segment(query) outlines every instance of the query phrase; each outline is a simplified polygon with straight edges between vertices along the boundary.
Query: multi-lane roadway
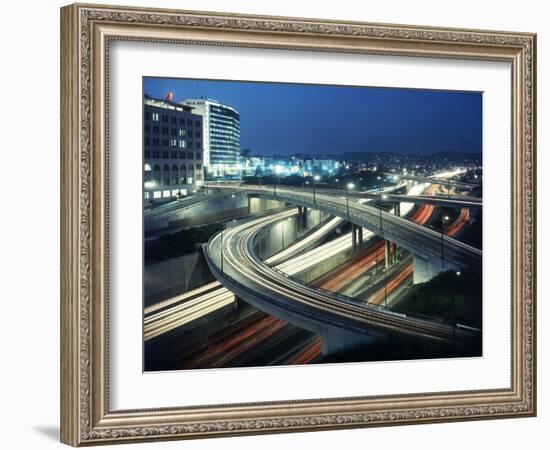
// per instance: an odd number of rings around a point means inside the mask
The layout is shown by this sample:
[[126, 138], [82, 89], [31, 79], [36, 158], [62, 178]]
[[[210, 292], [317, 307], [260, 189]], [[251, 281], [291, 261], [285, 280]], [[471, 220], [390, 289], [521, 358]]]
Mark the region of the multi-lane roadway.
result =
[[[208, 262], [216, 278], [237, 295], [258, 308], [311, 331], [321, 334], [337, 328], [351, 332], [368, 334], [373, 332], [409, 334], [419, 335], [439, 339], [450, 339], [454, 336], [452, 326], [398, 314], [329, 292], [319, 290], [290, 278], [285, 274], [270, 267], [257, 258], [254, 251], [254, 241], [258, 233], [271, 224], [285, 219], [288, 213], [284, 212], [235, 226], [225, 231], [224, 235], [216, 234], [205, 248]], [[221, 257], [224, 262], [221, 268]]]
[[[434, 259], [444, 259], [452, 266], [467, 266], [480, 268], [482, 256], [481, 250], [430, 229], [417, 224], [411, 221], [381, 209], [338, 195], [319, 192], [312, 195], [312, 190], [279, 187], [276, 192], [270, 187], [254, 185], [245, 185], [239, 186], [233, 185], [227, 189], [233, 189], [268, 198], [274, 198], [292, 204], [321, 210], [349, 221], [372, 232], [385, 239], [390, 241], [427, 260]], [[446, 252], [440, 251], [443, 245]], [[224, 189], [222, 184], [218, 189]]]
[[[150, 339], [191, 322], [199, 317], [234, 301], [234, 295], [217, 281], [207, 286], [181, 296], [156, 305], [146, 312], [146, 339]], [[322, 237], [329, 233], [342, 222], [342, 217], [335, 217], [328, 220], [321, 226], [313, 232], [306, 235], [302, 239], [266, 261], [278, 268], [275, 272], [279, 274], [283, 271], [291, 274], [299, 272], [304, 267], [304, 263], [330, 257], [330, 252], [339, 252], [352, 246], [349, 234], [341, 237], [319, 246], [304, 254], [304, 249], [319, 241]], [[321, 342], [319, 338], [314, 338], [302, 351], [293, 357], [293, 362], [286, 363], [304, 363], [315, 358], [320, 351]], [[434, 210], [433, 203], [426, 201], [417, 211], [422, 217], [418, 222], [424, 222], [423, 218], [431, 216]], [[440, 338], [444, 335], [449, 338], [449, 327], [443, 331], [439, 330], [426, 333], [427, 327], [420, 331], [414, 329], [413, 332]], [[388, 199], [388, 193], [384, 193], [384, 200], [394, 202], [412, 200], [417, 203], [416, 196], [396, 196]], [[355, 204], [359, 205], [367, 199], [379, 197], [371, 192], [354, 201], [349, 202], [353, 212]], [[406, 215], [414, 204], [413, 203], [401, 203], [401, 215]], [[469, 210], [466, 206], [462, 211], [458, 221], [468, 219]], [[317, 191], [316, 203], [323, 200], [323, 195], [332, 195]], [[371, 232], [364, 230], [366, 237], [373, 236]], [[402, 281], [399, 277], [394, 281], [398, 286]], [[410, 321], [418, 321], [412, 318], [400, 317]], [[394, 329], [393, 325], [388, 323], [384, 326]], [[284, 193], [284, 189], [278, 188], [279, 194]], [[400, 273], [401, 278], [406, 278], [406, 274]], [[375, 294], [372, 303], [377, 303]], [[403, 205], [408, 205], [407, 209], [403, 211]], [[304, 192], [311, 196], [311, 190]], [[376, 322], [374, 329], [381, 324]], [[393, 315], [392, 320], [400, 316]], [[387, 213], [382, 213], [384, 220]], [[418, 196], [428, 198], [433, 196]], [[322, 288], [329, 288], [328, 284]], [[404, 332], [411, 332], [410, 328]]]

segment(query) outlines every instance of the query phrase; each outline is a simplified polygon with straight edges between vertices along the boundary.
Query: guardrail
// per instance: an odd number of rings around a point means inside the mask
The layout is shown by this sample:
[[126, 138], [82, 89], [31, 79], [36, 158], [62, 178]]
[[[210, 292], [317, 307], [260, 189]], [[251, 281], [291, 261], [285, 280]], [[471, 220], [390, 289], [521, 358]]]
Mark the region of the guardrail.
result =
[[452, 322], [444, 320], [444, 319], [418, 313], [406, 312], [397, 312], [393, 311], [386, 306], [370, 302], [347, 296], [343, 294], [325, 289], [321, 287], [313, 286], [304, 284], [303, 281], [290, 274], [283, 271], [274, 266], [270, 266], [266, 264], [255, 254], [254, 249], [255, 241], [257, 237], [261, 232], [266, 230], [271, 225], [265, 225], [256, 231], [247, 243], [247, 250], [254, 261], [259, 265], [264, 266], [266, 270], [272, 270], [286, 279], [291, 281], [297, 285], [306, 289], [317, 292], [325, 296], [353, 306], [364, 306], [386, 312], [393, 315], [397, 315], [405, 318], [410, 317], [416, 319], [444, 324], [448, 324], [452, 327]]
[[[208, 264], [215, 277], [223, 284], [224, 279], [236, 296], [249, 294], [254, 298], [271, 305], [315, 322], [337, 327], [351, 331], [365, 334], [369, 334], [369, 329], [365, 327], [365, 322], [358, 319], [354, 320], [350, 318], [344, 320], [337, 314], [332, 314], [328, 317], [325, 313], [312, 306], [300, 304], [300, 306], [266, 295], [241, 283], [226, 272], [222, 272], [212, 260], [208, 248], [211, 244], [212, 238], [208, 244], [203, 244], [203, 250]], [[369, 314], [367, 321], [369, 325], [382, 330], [392, 329], [405, 334], [420, 334], [434, 338], [443, 339], [459, 338], [471, 336], [472, 332], [463, 328], [454, 327], [441, 322], [428, 321], [370, 306], [365, 308], [365, 313]]]
[[[348, 208], [339, 207], [335, 206], [333, 202], [329, 202], [316, 198], [315, 201], [309, 199], [304, 195], [311, 193], [313, 198], [313, 190], [308, 190], [291, 186], [275, 189], [271, 192], [271, 188], [260, 186], [241, 184], [236, 189], [240, 191], [245, 190], [249, 193], [256, 195], [265, 195], [286, 200], [290, 202], [298, 200], [301, 203], [305, 203], [306, 207], [314, 208], [319, 205], [333, 210], [336, 215], [345, 219], [352, 218], [363, 222], [363, 224], [358, 224], [370, 229], [375, 233], [382, 232], [407, 241], [404, 236], [393, 231], [380, 228], [378, 219], [371, 223], [367, 221], [365, 217], [356, 214], [352, 212], [348, 213]], [[386, 222], [397, 223], [401, 222], [401, 225], [413, 228], [421, 233], [429, 234], [433, 237], [440, 239], [442, 234], [403, 218], [396, 216], [385, 211], [382, 211], [382, 217]], [[483, 253], [478, 249], [444, 235], [443, 239], [448, 245], [461, 247], [467, 251], [480, 257]], [[360, 204], [363, 208], [367, 209], [370, 214], [380, 214], [380, 209], [364, 204]], [[217, 189], [221, 190], [228, 189], [230, 187], [216, 186], [207, 185], [208, 189]], [[302, 194], [295, 198], [285, 195], [285, 191], [291, 191], [291, 193]], [[351, 198], [350, 207], [354, 208], [359, 204]], [[342, 195], [333, 195], [336, 197], [346, 199], [346, 191], [342, 191]], [[332, 193], [341, 191], [336, 190], [325, 190]], [[320, 191], [316, 190], [315, 193], [324, 194]], [[408, 203], [414, 203], [413, 200]]]
[[[384, 222], [405, 226], [416, 231], [426, 237], [436, 240], [434, 244], [437, 248], [437, 252], [429, 252], [426, 247], [393, 230], [380, 228], [378, 217], [373, 224], [366, 216], [357, 214], [352, 210], [360, 207], [366, 209], [369, 214], [377, 216], [381, 213], [379, 209], [364, 204], [350, 203], [350, 209], [336, 206], [333, 202], [328, 202], [317, 198], [313, 201], [302, 195], [296, 197], [280, 192], [273, 194], [265, 189], [245, 188], [249, 192], [258, 195], [265, 195], [293, 203], [297, 202], [304, 206], [311, 208], [322, 207], [330, 213], [348, 220], [366, 228], [375, 233], [387, 238], [408, 249], [414, 253], [428, 258], [433, 257], [441, 258], [442, 256], [439, 251], [439, 245], [442, 240], [447, 246], [447, 250], [461, 250], [464, 257], [479, 263], [476, 259], [481, 259], [482, 252], [478, 249], [446, 236], [415, 223], [386, 212], [381, 212]], [[443, 259], [456, 266], [456, 259], [443, 255]]]
[[[163, 216], [168, 216], [174, 214], [176, 214], [189, 209], [214, 198], [213, 196], [205, 193], [200, 193], [187, 198], [186, 198], [164, 205], [162, 205], [144, 214], [144, 223], [148, 223], [163, 219]], [[219, 196], [223, 197], [228, 195], [232, 195], [240, 191], [228, 191]]]
[[358, 325], [353, 326], [350, 322], [332, 319], [328, 320], [321, 315], [315, 313], [307, 310], [303, 306], [299, 308], [293, 304], [280, 301], [275, 298], [266, 295], [245, 285], [232, 277], [225, 271], [222, 272], [212, 261], [208, 248], [213, 238], [211, 238], [208, 244], [203, 244], [203, 251], [210, 269], [214, 275], [218, 280], [223, 279], [227, 280], [233, 287], [232, 291], [236, 295], [240, 295], [236, 291], [240, 290], [266, 302], [274, 304], [278, 307], [315, 321], [325, 323], [329, 325], [339, 326], [345, 329], [362, 332], [368, 334], [369, 331]]
[[[359, 304], [356, 300], [349, 297], [333, 293], [329, 296], [324, 292], [318, 292], [329, 300], [336, 300], [354, 307], [360, 307], [365, 314], [383, 314], [379, 318], [371, 317], [365, 320], [375, 326], [385, 328], [397, 326], [377, 322], [373, 324], [372, 322], [381, 319], [387, 322], [390, 317], [399, 321], [400, 326], [405, 326], [409, 328], [401, 331], [407, 333], [431, 334], [433, 336], [454, 336], [458, 334], [471, 336], [473, 330], [458, 328], [458, 324], [453, 325], [443, 320], [435, 320], [431, 317], [418, 314], [414, 315], [394, 312], [380, 305], [371, 305]], [[338, 313], [332, 312], [330, 321], [323, 317], [320, 319], [318, 314], [304, 313], [304, 308], [309, 308], [320, 311], [311, 305], [303, 305], [299, 308], [295, 305], [266, 295], [249, 287], [235, 279], [225, 271], [220, 270], [213, 260], [210, 250], [214, 241], [220, 233], [218, 233], [210, 238], [207, 244], [202, 247], [210, 268], [218, 280], [225, 279], [231, 283], [235, 289], [240, 290], [263, 302], [267, 302], [285, 310], [331, 325], [338, 325], [347, 329], [353, 329], [364, 330], [356, 325], [350, 328], [350, 324], [340, 319], [335, 320], [334, 317], [338, 317]], [[251, 238], [247, 244], [247, 249], [256, 262], [260, 260], [250, 248], [253, 240]], [[413, 331], [414, 327], [422, 328], [422, 331]], [[267, 227], [263, 225], [255, 234]], [[266, 270], [271, 270], [270, 266], [266, 266]], [[355, 322], [362, 323], [358, 318]], [[290, 279], [283, 273], [286, 279]], [[235, 290], [235, 294], [240, 295]]]

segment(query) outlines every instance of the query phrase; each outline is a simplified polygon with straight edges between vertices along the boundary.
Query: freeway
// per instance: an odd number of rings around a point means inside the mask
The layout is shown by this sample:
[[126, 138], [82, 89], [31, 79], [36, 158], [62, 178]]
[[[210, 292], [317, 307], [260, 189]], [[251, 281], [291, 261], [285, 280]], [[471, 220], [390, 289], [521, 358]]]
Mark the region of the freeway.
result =
[[[483, 204], [481, 198], [462, 195], [420, 195], [398, 194], [392, 194], [385, 191], [380, 192], [366, 191], [350, 191], [334, 189], [316, 189], [316, 193], [340, 197], [359, 198], [378, 200], [389, 203], [408, 202], [419, 204], [429, 204], [442, 207], [458, 208], [477, 209], [482, 208]], [[307, 192], [312, 195], [312, 188], [308, 188]]]
[[442, 207], [474, 209], [482, 208], [483, 204], [482, 199], [474, 197], [463, 196], [425, 195], [419, 195], [413, 196], [409, 195], [389, 194], [381, 194], [383, 195], [368, 193], [359, 192], [348, 195], [362, 198], [379, 199], [388, 202], [411, 202], [417, 204], [429, 204]]
[[[365, 203], [361, 203], [345, 197], [320, 192], [313, 195], [310, 190], [284, 188], [279, 187], [276, 193], [270, 187], [250, 185], [246, 186], [237, 186], [233, 185], [227, 189], [242, 191], [251, 194], [267, 198], [273, 198], [292, 204], [320, 210], [347, 220], [376, 234], [385, 239], [393, 242], [414, 254], [428, 260], [439, 260], [444, 259], [449, 266], [455, 267], [460, 266], [481, 267], [482, 252], [478, 249], [408, 220]], [[223, 185], [212, 186], [212, 188], [224, 189]], [[446, 252], [441, 251], [443, 245]]]
[[[144, 326], [145, 339], [149, 340], [181, 328], [205, 315], [232, 304], [235, 296], [216, 281], [156, 304], [145, 309]], [[317, 242], [339, 225], [342, 219], [330, 218], [321, 226], [306, 234], [303, 239], [295, 242], [266, 261], [271, 264], [279, 263], [277, 268], [293, 275], [299, 272], [309, 264], [319, 263], [351, 247], [351, 232], [345, 235], [304, 253], [305, 249], [310, 246], [312, 241]], [[271, 347], [284, 336], [273, 328], [267, 334], [251, 322], [250, 326], [255, 328], [253, 339], [255, 346], [243, 345], [246, 351], [230, 350], [229, 358], [221, 359], [222, 365], [257, 365], [259, 361], [270, 358]], [[276, 364], [305, 364], [313, 361], [321, 352], [321, 341], [319, 336], [312, 341], [303, 339], [303, 331], [298, 342], [296, 334], [288, 337], [289, 343], [294, 343], [271, 363]], [[231, 334], [222, 333], [213, 341], [209, 339], [208, 348], [192, 350], [196, 357], [184, 356], [176, 357], [178, 367], [185, 361], [195, 360], [193, 364], [185, 364], [186, 368], [212, 367], [220, 363], [212, 349], [214, 342], [224, 341], [229, 344], [235, 337], [248, 335], [250, 330], [237, 326], [231, 328]], [[423, 223], [431, 216], [434, 208], [429, 205], [422, 205], [409, 217], [413, 220]], [[314, 285], [322, 289], [332, 289], [332, 280], [317, 280]], [[413, 208], [413, 203], [401, 203], [400, 211], [403, 216], [408, 215]], [[414, 195], [424, 190], [425, 186], [416, 184], [409, 192]], [[364, 229], [365, 239], [369, 239], [373, 234]], [[340, 267], [339, 271], [347, 272], [349, 267]], [[431, 192], [432, 186], [426, 189], [426, 193]], [[297, 330], [297, 328], [287, 325], [290, 329]], [[202, 357], [195, 353], [202, 353]]]
[[[256, 235], [268, 226], [286, 218], [288, 211], [265, 217], [232, 227], [222, 234], [218, 233], [203, 248], [212, 272], [221, 283], [241, 298], [262, 310], [316, 333], [322, 334], [338, 329], [349, 332], [363, 334], [379, 333], [388, 334], [394, 333], [421, 336], [442, 340], [451, 340], [454, 334], [452, 326], [391, 312], [380, 307], [372, 306], [338, 294], [322, 291], [303, 284], [268, 266], [256, 257], [253, 248]], [[464, 337], [462, 329], [459, 334]]]
[[[213, 194], [207, 194], [201, 192], [188, 197], [186, 197], [162, 204], [150, 209], [146, 209], [144, 212], [144, 223], [149, 224], [155, 221], [169, 218], [180, 213], [185, 210], [197, 206], [213, 199]], [[230, 192], [222, 192], [217, 195], [225, 196], [233, 194]]]
[[[377, 267], [380, 262], [384, 263], [385, 253], [384, 242], [380, 240], [346, 263], [334, 270], [327, 273], [315, 281], [315, 285], [319, 285], [324, 289], [335, 292], [346, 293], [348, 287], [354, 290], [350, 285], [357, 287], [356, 281], [360, 281], [360, 285], [364, 285], [365, 281], [362, 276], [367, 272]], [[432, 217], [434, 210], [433, 205], [420, 205], [421, 206], [409, 216], [411, 220], [423, 225]]]
[[[329, 233], [338, 227], [344, 220], [339, 217], [332, 217], [315, 230], [307, 234], [286, 248], [267, 259], [266, 263], [270, 265], [275, 265], [287, 261], [305, 250], [321, 240]], [[413, 207], [413, 203], [406, 202], [402, 202], [400, 210], [402, 215], [406, 215]], [[403, 187], [400, 185], [385, 187], [382, 192], [387, 193], [392, 192]], [[342, 251], [341, 246], [335, 245], [338, 242], [331, 242], [328, 247], [333, 247], [332, 250]], [[305, 263], [302, 257], [294, 261], [294, 266]], [[364, 237], [367, 238], [373, 234], [363, 229]], [[351, 248], [351, 238], [342, 240], [342, 242], [348, 243]], [[368, 199], [359, 199], [358, 201], [362, 203], [368, 201]], [[366, 191], [367, 194], [373, 191]], [[419, 184], [418, 188], [423, 188]], [[351, 237], [351, 233], [346, 235]], [[407, 196], [404, 200], [408, 200]], [[316, 261], [319, 262], [318, 258]]]
[[424, 177], [412, 175], [404, 174], [396, 174], [388, 173], [385, 175], [391, 176], [395, 176], [399, 178], [417, 182], [438, 184], [446, 186], [452, 186], [456, 187], [460, 189], [471, 190], [480, 187], [480, 184], [473, 183], [460, 181], [445, 177], [436, 175], [428, 177]]
[[[200, 287], [145, 308], [144, 313], [144, 339], [147, 341], [182, 328], [207, 315], [227, 307], [234, 302], [234, 294], [216, 281]], [[351, 232], [304, 252], [312, 244], [320, 241], [341, 224], [342, 219], [338, 217], [332, 217], [316, 229], [308, 233], [302, 238], [269, 258], [265, 262], [290, 276], [294, 276], [341, 253], [349, 250], [352, 246]], [[411, 214], [411, 219], [423, 225], [431, 215], [434, 209], [432, 205], [423, 205]], [[406, 217], [413, 208], [414, 203], [402, 202], [400, 208], [401, 215]], [[425, 185], [418, 184], [409, 191], [415, 196], [424, 190]], [[365, 241], [375, 235], [364, 228], [363, 233]], [[395, 187], [387, 187], [383, 192], [391, 192]], [[432, 188], [428, 187], [425, 192], [431, 192]]]
[[203, 286], [144, 309], [144, 340], [148, 341], [192, 322], [204, 316], [229, 306], [233, 304], [235, 299], [233, 294], [226, 289], [223, 289], [218, 282], [212, 282]]

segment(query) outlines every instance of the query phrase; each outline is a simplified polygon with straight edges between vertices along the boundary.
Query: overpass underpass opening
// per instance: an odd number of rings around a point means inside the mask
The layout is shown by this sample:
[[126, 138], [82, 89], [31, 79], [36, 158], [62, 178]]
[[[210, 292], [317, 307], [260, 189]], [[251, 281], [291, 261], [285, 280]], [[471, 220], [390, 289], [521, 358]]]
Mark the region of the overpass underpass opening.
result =
[[[282, 239], [282, 236], [279, 237]], [[391, 251], [390, 249], [390, 253], [391, 255]], [[350, 238], [350, 240], [351, 240], [351, 239]], [[349, 242], [349, 241], [348, 240], [348, 242]]]

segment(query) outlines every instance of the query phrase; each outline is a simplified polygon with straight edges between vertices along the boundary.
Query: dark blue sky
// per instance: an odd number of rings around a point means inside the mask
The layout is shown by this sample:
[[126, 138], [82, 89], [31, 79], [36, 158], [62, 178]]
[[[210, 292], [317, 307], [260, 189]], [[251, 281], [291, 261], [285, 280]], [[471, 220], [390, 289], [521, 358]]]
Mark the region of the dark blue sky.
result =
[[175, 101], [204, 96], [212, 98], [233, 107], [240, 113], [241, 129], [241, 148], [250, 148], [253, 153], [263, 154], [304, 152], [313, 154], [355, 151], [389, 151], [414, 154], [428, 154], [441, 151], [482, 153], [482, 93], [406, 89], [247, 82], [183, 79], [148, 78], [144, 79], [144, 92], [152, 97], [164, 98], [169, 91], [173, 92]]

